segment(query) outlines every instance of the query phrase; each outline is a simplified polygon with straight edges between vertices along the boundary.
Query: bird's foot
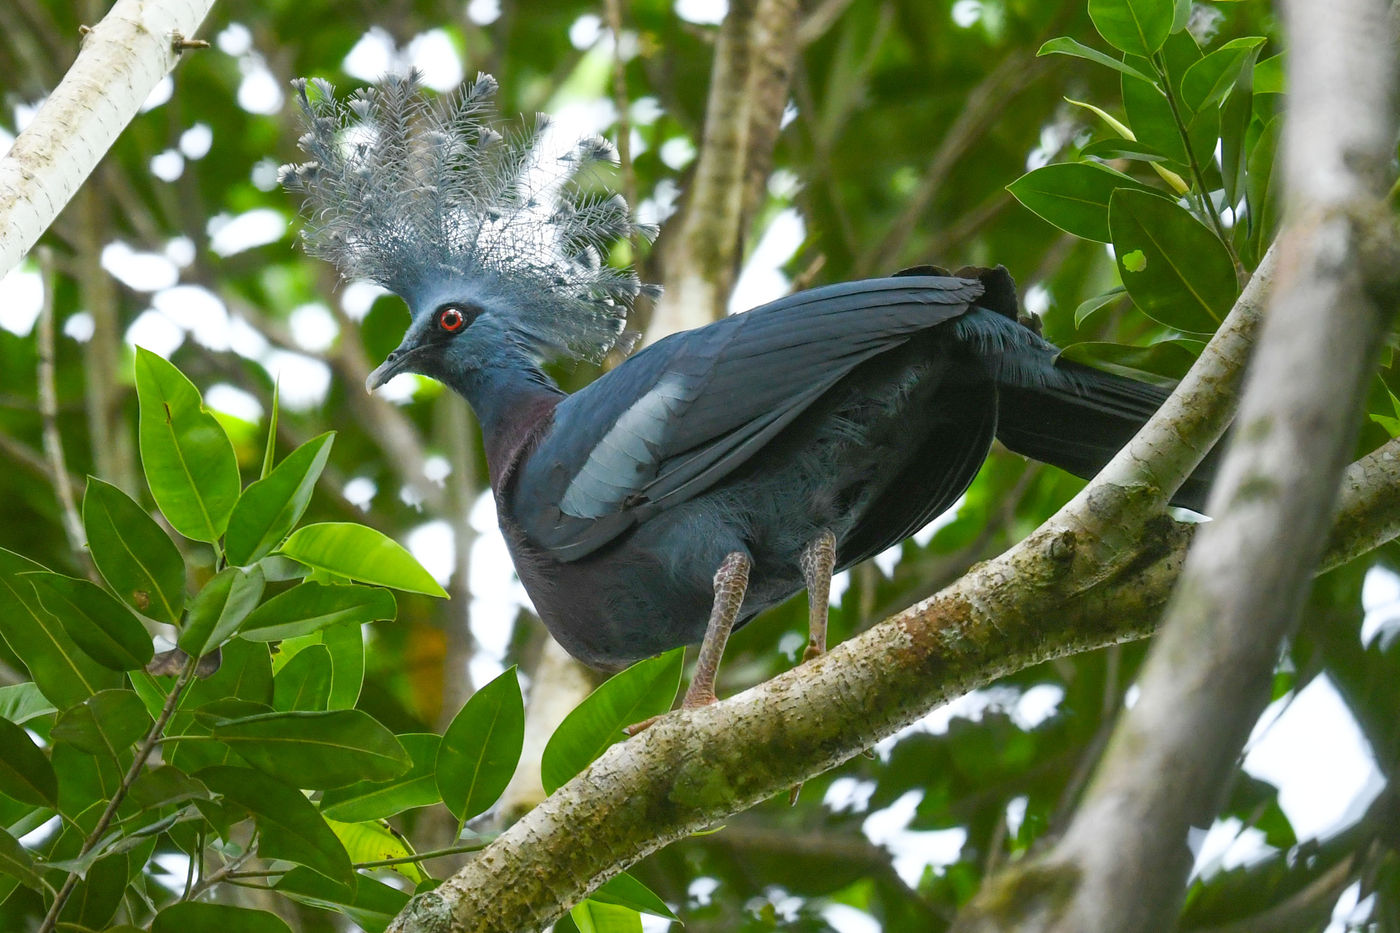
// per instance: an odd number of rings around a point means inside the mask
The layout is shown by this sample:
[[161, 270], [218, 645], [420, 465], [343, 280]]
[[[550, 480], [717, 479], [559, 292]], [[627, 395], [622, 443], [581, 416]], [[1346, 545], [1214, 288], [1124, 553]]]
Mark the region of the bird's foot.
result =
[[827, 638], [830, 584], [836, 561], [836, 540], [833, 533], [828, 530], [823, 532], [803, 550], [799, 560], [809, 598], [809, 641], [802, 658], [803, 664], [825, 653]]
[[[682, 702], [680, 709], [684, 710], [697, 708], [710, 705], [718, 701], [712, 690], [688, 691]], [[623, 731], [629, 736], [634, 736], [647, 729], [669, 713], [662, 713], [625, 727]]]

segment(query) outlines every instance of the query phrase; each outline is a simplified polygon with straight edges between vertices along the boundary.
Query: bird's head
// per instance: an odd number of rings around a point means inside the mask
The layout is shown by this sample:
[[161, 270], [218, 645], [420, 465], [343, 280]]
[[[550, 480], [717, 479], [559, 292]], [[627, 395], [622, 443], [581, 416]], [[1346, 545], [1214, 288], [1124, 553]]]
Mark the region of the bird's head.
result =
[[637, 295], [652, 291], [631, 272], [607, 264], [612, 245], [635, 234], [650, 239], [655, 229], [635, 224], [623, 197], [596, 192], [588, 183], [592, 168], [613, 159], [612, 146], [598, 137], [561, 145], [542, 115], [529, 128], [504, 126], [492, 102], [497, 83], [483, 74], [451, 97], [430, 101], [412, 74], [387, 78], [341, 102], [326, 82], [295, 82], [307, 130], [299, 142], [309, 161], [283, 167], [283, 185], [305, 196], [305, 238], [310, 252], [334, 262], [344, 277], [369, 279], [400, 295], [408, 304], [412, 320], [401, 344], [366, 380], [371, 391], [399, 372], [416, 372], [453, 384], [472, 371], [557, 357], [598, 360], [621, 341], [627, 315]]

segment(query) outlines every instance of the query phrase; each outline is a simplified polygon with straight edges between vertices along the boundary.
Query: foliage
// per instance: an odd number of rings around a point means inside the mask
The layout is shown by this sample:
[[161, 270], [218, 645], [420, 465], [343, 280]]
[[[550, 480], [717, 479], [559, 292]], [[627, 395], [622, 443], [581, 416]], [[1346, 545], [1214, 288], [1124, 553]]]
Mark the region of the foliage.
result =
[[[153, 602], [143, 553], [167, 554], [171, 539], [125, 494], [94, 479], [90, 492], [108, 536], [88, 535], [94, 565], [112, 570], [102, 585], [44, 570], [7, 550], [3, 630], [8, 640], [30, 620], [44, 619], [46, 638], [20, 655], [33, 671], [111, 671], [55, 691], [32, 683], [55, 705], [0, 721], [0, 793], [13, 802], [8, 825], [37, 827], [57, 815], [63, 829], [29, 847], [3, 834], [5, 895], [24, 884], [42, 902], [47, 924], [105, 925], [120, 911], [159, 930], [190, 921], [221, 929], [278, 930], [286, 926], [271, 913], [191, 900], [214, 885], [266, 879], [289, 898], [339, 910], [367, 929], [381, 929], [408, 897], [372, 874], [394, 872], [421, 890], [434, 885], [408, 841], [385, 820], [407, 809], [445, 805], [462, 825], [494, 804], [519, 762], [524, 729], [522, 698], [514, 667], [476, 692], [441, 735], [414, 733], [400, 737], [366, 711], [337, 702], [331, 688], [338, 670], [352, 681], [341, 697], [358, 697], [364, 672], [361, 626], [395, 617], [393, 590], [446, 595], [410, 554], [375, 530], [353, 523], [318, 523], [296, 528], [331, 447], [331, 434], [313, 438], [240, 492], [227, 495], [225, 471], [208, 465], [234, 455], [227, 435], [191, 383], [170, 362], [138, 348], [136, 382], [143, 418], [159, 422], [142, 448], [145, 477], [164, 518], [183, 511], [190, 538], [213, 546], [215, 574], [190, 598], [163, 580]], [[663, 902], [631, 878], [615, 884], [592, 909], [612, 923], [643, 910], [670, 916]], [[675, 697], [680, 655], [666, 657], [669, 688], [659, 692], [646, 664], [616, 677], [600, 695], [639, 690], [656, 696], [640, 713], [665, 712]], [[141, 869], [161, 844], [191, 854], [182, 895], [148, 883]], [[135, 609], [188, 605], [174, 622], [179, 646], [154, 663], [150, 625]], [[261, 544], [241, 551], [250, 561], [226, 565], [227, 543], [220, 531], [237, 512]], [[560, 743], [598, 741], [598, 732], [571, 728], [561, 729]], [[308, 638], [330, 629], [341, 633], [337, 652]], [[127, 525], [107, 521], [113, 511], [140, 518]], [[380, 905], [370, 914], [361, 905], [370, 895]]]
[[[423, 380], [397, 406], [363, 398], [364, 371], [396, 344], [407, 319], [396, 299], [336, 291], [328, 271], [292, 249], [295, 206], [268, 181], [276, 164], [297, 158], [291, 108], [259, 114], [238, 103], [250, 76], [324, 75], [344, 88], [346, 55], [376, 25], [399, 47], [437, 28], [466, 66], [500, 79], [504, 112], [552, 110], [612, 93], [608, 45], [569, 41], [599, 13], [595, 3], [503, 4], [499, 19], [478, 24], [457, 5], [425, 0], [362, 9], [326, 0], [220, 0], [206, 31], [216, 46], [181, 63], [170, 99], [141, 114], [45, 240], [32, 265], [51, 303], [56, 411], [48, 423], [35, 406], [41, 328], [0, 331], [0, 602], [0, 929], [32, 928], [73, 878], [61, 922], [89, 928], [300, 930], [377, 929], [499, 825], [490, 807], [520, 755], [520, 685], [529, 690], [542, 629], [525, 614], [491, 647], [466, 633], [504, 580], [470, 582], [485, 464], [463, 406]], [[1277, 149], [1284, 87], [1276, 24], [1262, 3], [1181, 4], [1158, 0], [981, 1], [890, 0], [852, 4], [799, 51], [793, 78], [793, 107], [749, 242], [752, 253], [773, 218], [793, 209], [805, 220], [805, 240], [784, 271], [806, 284], [880, 273], [920, 262], [1006, 262], [1066, 356], [1159, 381], [1181, 376], [1271, 240], [1278, 221]], [[556, 929], [637, 929], [637, 911], [680, 914], [690, 930], [833, 930], [838, 907], [863, 911], [888, 931], [943, 930], [987, 873], [1063, 825], [1141, 661], [1142, 647], [1127, 645], [1025, 670], [840, 768], [707, 834], [678, 842], [607, 885]], [[1271, 785], [1241, 773], [1221, 815], [1266, 837], [1257, 862], [1197, 876], [1180, 927], [1187, 930], [1247, 922], [1264, 911], [1362, 883], [1380, 918], [1399, 911], [1389, 789], [1333, 839], [1298, 839]], [[1078, 480], [997, 451], [956, 511], [896, 553], [854, 570], [830, 620], [833, 642], [865, 628], [1023, 536], [1078, 489]], [[622, 72], [633, 159], [619, 180], [662, 205], [687, 185], [700, 139], [715, 27], [681, 20], [670, 0], [639, 0], [623, 13], [632, 54]], [[1322, 673], [1337, 686], [1387, 775], [1397, 762], [1398, 641], [1360, 638], [1366, 572], [1397, 563], [1390, 546], [1318, 581], [1302, 630], [1279, 665], [1276, 694], [1285, 701]], [[665, 658], [608, 683], [549, 745], [544, 779], [555, 787], [674, 695], [677, 659]], [[10, 101], [36, 101], [72, 59], [84, 4], [21, 0], [0, 4], [0, 69]], [[791, 667], [805, 642], [805, 606], [798, 600], [733, 635], [722, 672], [721, 694]], [[906, 831], [961, 841], [948, 856], [911, 871], [863, 830], [902, 808]], [[447, 522], [455, 543], [445, 601], [436, 577], [395, 547], [435, 518]], [[78, 488], [83, 550], [68, 543], [45, 428], [57, 436]], [[196, 656], [219, 656], [217, 672], [143, 673], [154, 634]], [[1400, 425], [1399, 385], [1388, 367], [1377, 376], [1365, 449]], [[122, 337], [145, 314], [176, 323], [178, 342], [160, 354], [135, 351]], [[286, 232], [247, 248], [228, 249], [218, 230], [270, 210]], [[277, 394], [278, 368], [307, 367], [328, 364], [324, 394]], [[170, 253], [181, 290], [158, 292], [131, 272]], [[664, 280], [665, 227], [657, 250], [639, 255], [642, 281]], [[230, 414], [211, 403], [232, 386], [254, 402]], [[214, 140], [203, 156], [184, 135], [200, 125]], [[162, 155], [180, 158], [178, 178], [150, 171]], [[305, 321], [328, 320], [329, 339], [305, 337]], [[595, 370], [555, 373], [573, 387]]]

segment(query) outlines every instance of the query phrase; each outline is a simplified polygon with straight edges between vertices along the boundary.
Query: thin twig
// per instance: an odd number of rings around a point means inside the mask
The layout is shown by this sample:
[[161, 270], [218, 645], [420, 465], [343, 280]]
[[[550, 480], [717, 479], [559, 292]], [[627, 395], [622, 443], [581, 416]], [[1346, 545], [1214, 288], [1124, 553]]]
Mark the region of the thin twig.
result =
[[355, 863], [354, 868], [359, 869], [371, 869], [425, 861], [433, 859], [479, 851], [489, 844], [492, 839], [484, 838], [475, 843], [452, 846], [421, 853], [417, 853], [406, 856]]
[[[614, 105], [617, 111], [617, 144], [622, 192], [628, 205], [635, 211], [638, 204], [638, 193], [630, 146], [631, 129], [626, 77], [626, 64], [622, 56], [622, 17], [621, 0], [606, 0], [605, 9], [609, 28], [613, 36], [613, 53], [612, 72]], [[635, 226], [628, 236], [634, 263], [640, 251], [641, 240]]]
[[57, 417], [58, 406], [55, 384], [54, 296], [55, 284], [51, 251], [42, 247], [37, 253], [43, 281], [43, 297], [36, 329], [37, 347], [38, 405], [42, 420], [43, 448], [49, 464], [51, 480], [62, 512], [63, 526], [71, 549], [89, 576], [93, 574], [89, 556], [85, 546], [85, 534], [69, 479]]
[[803, 49], [825, 35], [851, 5], [852, 0], [823, 0], [805, 16], [797, 31], [797, 45]]
[[883, 238], [856, 260], [857, 275], [870, 275], [881, 265], [895, 261], [909, 238], [922, 220], [953, 167], [985, 130], [1022, 91], [1031, 86], [1046, 66], [1019, 49], [1008, 55], [968, 94], [963, 107], [949, 128], [921, 174], [921, 184], [907, 200], [904, 209]]
[[[138, 778], [176, 708], [183, 692], [194, 676], [198, 659], [191, 657], [181, 672], [166, 699], [160, 714], [138, 748], [131, 764], [92, 831], [88, 834], [78, 855], [79, 861], [88, 854], [102, 837], [134, 782]], [[39, 928], [38, 933], [52, 933], [60, 913], [79, 880], [78, 872], [69, 873]]]
[[196, 840], [195, 851], [189, 856], [187, 867], [187, 875], [181, 900], [190, 900], [195, 878], [195, 868], [202, 854], [204, 843], [203, 828], [196, 830]]

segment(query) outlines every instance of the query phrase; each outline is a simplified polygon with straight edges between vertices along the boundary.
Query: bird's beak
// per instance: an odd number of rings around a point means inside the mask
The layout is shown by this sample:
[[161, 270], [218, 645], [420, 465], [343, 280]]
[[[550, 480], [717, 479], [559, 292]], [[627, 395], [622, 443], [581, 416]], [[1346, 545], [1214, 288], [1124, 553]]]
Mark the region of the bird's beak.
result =
[[386, 359], [367, 376], [365, 384], [366, 391], [372, 393], [404, 369], [409, 361], [410, 355], [401, 347], [390, 353]]

